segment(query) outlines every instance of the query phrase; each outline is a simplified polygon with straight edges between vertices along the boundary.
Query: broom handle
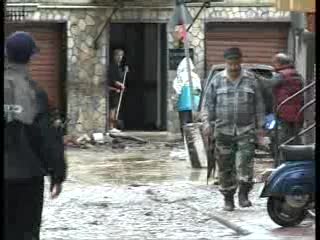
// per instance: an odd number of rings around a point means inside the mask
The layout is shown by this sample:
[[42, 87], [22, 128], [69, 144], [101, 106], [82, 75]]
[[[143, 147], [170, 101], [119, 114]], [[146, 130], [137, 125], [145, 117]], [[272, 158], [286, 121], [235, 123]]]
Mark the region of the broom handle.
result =
[[[118, 105], [116, 115], [115, 121], [116, 120], [117, 122], [118, 118], [120, 109], [122, 101], [122, 97], [123, 97], [124, 90], [122, 90], [120, 94], [119, 102]], [[123, 81], [123, 85], [125, 85], [126, 80], [127, 70], [125, 70]]]

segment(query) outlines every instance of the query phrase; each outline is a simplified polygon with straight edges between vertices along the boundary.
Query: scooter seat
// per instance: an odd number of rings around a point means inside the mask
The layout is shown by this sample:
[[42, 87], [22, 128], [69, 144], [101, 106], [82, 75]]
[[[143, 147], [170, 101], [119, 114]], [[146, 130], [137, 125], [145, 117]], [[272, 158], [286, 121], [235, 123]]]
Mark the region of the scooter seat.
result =
[[282, 157], [283, 160], [286, 161], [295, 161], [310, 160], [314, 160], [315, 158], [315, 144], [312, 144], [308, 145], [284, 145], [280, 146], [280, 150]]

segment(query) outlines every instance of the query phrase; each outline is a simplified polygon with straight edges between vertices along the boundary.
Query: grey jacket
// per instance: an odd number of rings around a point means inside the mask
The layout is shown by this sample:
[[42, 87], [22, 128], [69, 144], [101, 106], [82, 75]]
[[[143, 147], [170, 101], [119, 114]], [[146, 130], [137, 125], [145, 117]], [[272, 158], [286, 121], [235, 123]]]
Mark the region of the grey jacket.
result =
[[250, 72], [243, 69], [238, 80], [234, 82], [228, 79], [226, 70], [214, 75], [212, 79], [208, 79], [208, 83], [203, 104], [204, 104], [204, 110], [201, 115], [202, 121], [213, 126], [215, 135], [221, 133], [227, 135], [241, 135], [251, 130], [257, 130], [263, 127], [265, 114], [265, 108], [263, 98], [257, 81], [254, 75]]
[[64, 181], [66, 177], [66, 171], [67, 167], [64, 156], [64, 147], [62, 134], [54, 127], [50, 123], [48, 105], [48, 98], [46, 92], [37, 86], [36, 82], [30, 82], [36, 91], [36, 99], [38, 106], [38, 112], [33, 123], [31, 124], [24, 124], [17, 120], [12, 121], [5, 123], [4, 130], [4, 174], [5, 180], [10, 180], [29, 179], [35, 177], [41, 177], [47, 175], [51, 176], [52, 183], [60, 183]]

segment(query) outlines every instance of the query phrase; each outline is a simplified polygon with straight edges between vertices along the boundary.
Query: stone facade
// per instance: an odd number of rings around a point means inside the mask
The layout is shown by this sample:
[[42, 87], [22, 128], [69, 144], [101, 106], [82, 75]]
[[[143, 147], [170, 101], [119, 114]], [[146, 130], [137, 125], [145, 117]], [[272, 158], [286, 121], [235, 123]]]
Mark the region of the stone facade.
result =
[[106, 123], [106, 108], [105, 89], [106, 59], [107, 48], [108, 44], [106, 30], [99, 40], [97, 49], [94, 48], [94, 37], [97, 35], [99, 27], [103, 24], [106, 16], [111, 13], [111, 10], [101, 10], [97, 9], [93, 10], [79, 9], [74, 10], [62, 9], [46, 9], [44, 8], [29, 14], [27, 20], [46, 22], [46, 21], [66, 23], [67, 49], [67, 74], [66, 78], [67, 106], [67, 117], [71, 120], [67, 130], [71, 133], [78, 133], [87, 132], [104, 131]]
[[[67, 26], [67, 100], [68, 117], [72, 120], [68, 128], [69, 132], [75, 134], [85, 132], [104, 131], [106, 124], [106, 109], [105, 88], [104, 84], [106, 77], [107, 64], [106, 57], [109, 46], [108, 36], [109, 28], [105, 29], [99, 40], [98, 49], [95, 49], [93, 44], [94, 39], [105, 20], [111, 14], [112, 8], [69, 8], [66, 6], [62, 8], [49, 8], [43, 5], [29, 15], [28, 19], [35, 21], [47, 22], [45, 21], [65, 22]], [[273, 7], [211, 7], [203, 11], [193, 25], [189, 35], [190, 47], [194, 48], [194, 58], [195, 70], [202, 79], [205, 75], [205, 35], [204, 31], [206, 22], [220, 21], [271, 21], [275, 19], [280, 19], [289, 20], [289, 12], [277, 12]], [[172, 8], [141, 8], [123, 8], [116, 13], [113, 18], [112, 22], [168, 22], [172, 13]], [[173, 93], [172, 82], [176, 75], [175, 71], [168, 71], [167, 108], [167, 123], [168, 131], [175, 132], [179, 131], [178, 115], [174, 110], [172, 98]], [[169, 29], [167, 29], [168, 48], [173, 48], [173, 39]], [[199, 8], [195, 7], [189, 9], [192, 16], [195, 16]]]

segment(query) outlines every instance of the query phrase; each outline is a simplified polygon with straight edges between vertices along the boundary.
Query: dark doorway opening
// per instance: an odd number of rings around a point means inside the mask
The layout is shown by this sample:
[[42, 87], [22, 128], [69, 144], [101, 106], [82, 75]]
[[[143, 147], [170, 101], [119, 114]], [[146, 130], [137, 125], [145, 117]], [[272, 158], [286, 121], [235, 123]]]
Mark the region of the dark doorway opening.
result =
[[167, 50], [166, 24], [144, 23], [112, 23], [110, 31], [110, 36], [109, 63], [112, 58], [112, 53], [115, 48], [121, 48], [125, 50], [125, 61], [128, 66], [130, 71], [127, 76], [126, 85], [127, 89], [124, 95], [119, 118], [124, 121], [124, 130], [154, 131], [166, 130], [167, 94]]

